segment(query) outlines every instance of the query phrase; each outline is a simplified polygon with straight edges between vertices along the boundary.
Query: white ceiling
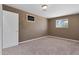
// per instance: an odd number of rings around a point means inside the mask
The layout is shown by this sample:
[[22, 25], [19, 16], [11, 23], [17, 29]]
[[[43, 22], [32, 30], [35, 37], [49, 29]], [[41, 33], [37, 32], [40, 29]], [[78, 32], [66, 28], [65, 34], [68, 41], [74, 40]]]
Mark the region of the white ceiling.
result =
[[41, 7], [41, 4], [9, 4], [11, 5], [7, 4], [10, 6], [23, 10], [34, 14], [48, 18], [55, 17], [62, 16], [66, 15], [79, 13], [79, 4], [48, 4], [48, 7], [46, 11], [43, 11]]

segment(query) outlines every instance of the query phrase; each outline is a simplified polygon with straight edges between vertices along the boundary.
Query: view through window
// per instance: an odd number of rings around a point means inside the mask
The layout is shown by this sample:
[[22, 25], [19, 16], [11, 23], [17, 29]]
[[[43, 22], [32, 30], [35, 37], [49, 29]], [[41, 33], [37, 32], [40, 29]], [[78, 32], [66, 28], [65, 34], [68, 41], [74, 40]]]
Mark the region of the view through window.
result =
[[68, 28], [68, 19], [58, 19], [60, 20], [56, 20], [56, 28]]

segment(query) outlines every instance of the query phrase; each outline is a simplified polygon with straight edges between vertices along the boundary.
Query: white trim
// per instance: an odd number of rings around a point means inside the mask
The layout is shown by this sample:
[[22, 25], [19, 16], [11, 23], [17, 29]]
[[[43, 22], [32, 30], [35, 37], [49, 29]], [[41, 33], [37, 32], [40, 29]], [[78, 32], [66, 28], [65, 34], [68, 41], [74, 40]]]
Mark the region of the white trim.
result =
[[42, 37], [36, 38], [27, 40], [25, 41], [19, 42], [19, 44], [29, 42], [35, 40], [36, 40], [47, 37], [48, 36], [44, 36]]
[[19, 44], [28, 42], [36, 40], [43, 38], [49, 37], [56, 38], [60, 39], [58, 38], [63, 39], [68, 41], [77, 42], [79, 43], [79, 41], [77, 40], [65, 38], [54, 36], [48, 35], [46, 36], [45, 36], [37, 38], [24, 41], [20, 42], [19, 43]]
[[77, 42], [79, 43], [79, 40], [77, 40], [65, 38], [54, 36], [49, 35], [48, 37], [59, 38], [70, 41]]

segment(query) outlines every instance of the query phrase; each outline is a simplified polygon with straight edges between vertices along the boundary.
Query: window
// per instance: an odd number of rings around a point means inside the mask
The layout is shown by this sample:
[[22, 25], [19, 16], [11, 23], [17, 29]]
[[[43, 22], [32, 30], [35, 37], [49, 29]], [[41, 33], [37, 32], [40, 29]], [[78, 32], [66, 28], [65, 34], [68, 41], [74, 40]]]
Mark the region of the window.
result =
[[28, 14], [28, 20], [30, 21], [34, 21], [34, 17], [33, 16], [29, 16]]
[[56, 20], [56, 28], [68, 28], [68, 19], [59, 19], [61, 20]]
[[26, 21], [29, 22], [33, 22], [31, 23], [35, 22], [35, 16], [33, 15], [26, 14]]

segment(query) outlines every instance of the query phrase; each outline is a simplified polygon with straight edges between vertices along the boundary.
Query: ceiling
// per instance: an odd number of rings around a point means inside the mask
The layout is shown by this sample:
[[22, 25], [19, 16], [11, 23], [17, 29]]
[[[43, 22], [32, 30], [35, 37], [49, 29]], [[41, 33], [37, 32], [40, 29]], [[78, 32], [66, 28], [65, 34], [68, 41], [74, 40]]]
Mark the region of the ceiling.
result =
[[48, 7], [46, 11], [43, 11], [41, 5], [43, 4], [7, 4], [10, 6], [23, 10], [37, 15], [42, 16], [46, 18], [50, 18], [62, 16], [66, 15], [75, 14], [77, 13], [78, 15], [79, 11], [79, 4], [48, 4]]

